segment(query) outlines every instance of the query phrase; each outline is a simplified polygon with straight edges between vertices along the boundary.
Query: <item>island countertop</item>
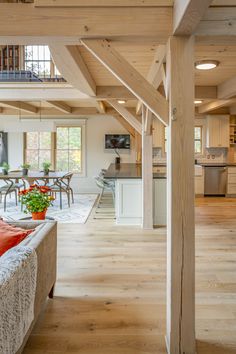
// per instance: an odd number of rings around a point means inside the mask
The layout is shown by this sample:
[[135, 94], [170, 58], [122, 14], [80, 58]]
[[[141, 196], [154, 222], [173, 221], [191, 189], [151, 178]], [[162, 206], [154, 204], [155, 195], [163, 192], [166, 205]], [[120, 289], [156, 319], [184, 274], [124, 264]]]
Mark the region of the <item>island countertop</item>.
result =
[[[141, 164], [129, 163], [123, 163], [119, 164], [111, 163], [109, 167], [104, 176], [104, 178], [109, 179], [141, 179], [142, 177], [142, 166]], [[153, 173], [153, 178], [156, 179], [160, 178], [161, 179], [165, 179], [166, 177], [166, 173], [162, 173], [161, 172], [157, 173]]]

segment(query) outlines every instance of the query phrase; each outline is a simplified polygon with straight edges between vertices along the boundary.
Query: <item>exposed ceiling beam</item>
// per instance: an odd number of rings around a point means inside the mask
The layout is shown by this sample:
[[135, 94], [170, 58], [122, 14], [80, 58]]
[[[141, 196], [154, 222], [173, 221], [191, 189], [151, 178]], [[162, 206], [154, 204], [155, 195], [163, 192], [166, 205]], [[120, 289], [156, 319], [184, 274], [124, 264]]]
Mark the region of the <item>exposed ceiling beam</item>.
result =
[[20, 101], [0, 101], [0, 104], [4, 104], [2, 105], [7, 106], [15, 109], [20, 110], [31, 113], [36, 113], [38, 112], [38, 108], [30, 104]]
[[168, 7], [140, 7], [132, 8], [132, 11], [127, 11], [127, 8], [117, 7], [114, 11], [114, 8], [98, 8], [86, 7], [80, 8], [78, 12], [73, 8], [36, 8], [31, 4], [11, 3], [13, 4], [0, 3], [0, 11], [1, 15], [0, 28], [1, 36], [14, 36], [15, 44], [19, 44], [18, 40], [21, 36], [28, 37], [35, 40], [40, 36], [43, 40], [41, 44], [48, 43], [55, 43], [59, 37], [72, 41], [73, 39], [77, 43], [80, 38], [96, 37], [113, 39], [116, 38], [136, 38], [140, 39], [149, 36], [157, 39], [161, 43], [166, 43], [167, 39], [172, 34], [172, 8]]
[[213, 0], [175, 0], [174, 4], [173, 15], [173, 35], [190, 35], [194, 32], [205, 13]]
[[[195, 32], [196, 35], [201, 36], [235, 36], [236, 26], [236, 7], [224, 7], [226, 8], [218, 7], [210, 7], [207, 11], [203, 19], [199, 24]], [[225, 40], [225, 46], [227, 43]], [[231, 40], [231, 46], [233, 43]], [[235, 44], [235, 37], [234, 42]]]
[[[147, 76], [147, 81], [151, 84], [152, 84], [155, 89], [159, 89], [158, 88], [161, 83], [162, 79], [161, 71], [161, 67], [165, 58], [166, 54], [166, 46], [164, 45], [159, 45], [154, 55], [154, 57]], [[136, 111], [137, 115], [142, 113], [142, 101], [139, 100], [137, 104]]]
[[154, 87], [144, 79], [142, 75], [113, 48], [110, 43], [105, 40], [99, 40], [83, 39], [82, 42], [87, 49], [114, 75], [117, 79], [131, 91], [134, 95], [146, 105], [149, 110], [161, 120], [163, 124], [168, 125], [169, 118], [168, 105], [167, 101], [163, 97], [160, 93], [156, 91]]
[[[42, 107], [40, 110], [40, 117], [45, 116], [43, 117], [49, 116], [70, 118], [70, 117], [73, 118], [77, 116], [81, 116], [98, 115], [97, 109], [94, 107], [72, 107], [72, 112], [69, 114], [58, 110], [58, 109], [46, 107]], [[4, 108], [3, 111], [4, 116], [19, 116], [18, 112], [14, 109], [8, 108]], [[38, 119], [39, 119], [39, 112], [37, 113], [32, 113], [25, 111], [24, 116], [23, 114], [22, 118], [27, 117], [34, 117]]]
[[215, 86], [195, 86], [195, 99], [199, 99], [203, 100], [206, 99], [217, 99], [217, 87]]
[[35, 0], [33, 4], [37, 7], [169, 7], [173, 6], [173, 0], [112, 0], [114, 1], [108, 0], [53, 0]]
[[124, 128], [128, 131], [131, 136], [135, 137], [135, 130], [118, 112], [114, 109], [109, 107], [106, 111], [107, 113], [108, 114], [113, 116]]
[[129, 124], [140, 134], [142, 134], [142, 125], [138, 119], [126, 108], [115, 100], [107, 100], [107, 101], [111, 107], [112, 106]]
[[203, 114], [220, 108], [232, 105], [236, 103], [236, 99], [231, 99], [227, 100], [218, 100], [207, 103], [202, 105], [198, 107], [198, 112], [199, 114]]
[[230, 98], [234, 96], [236, 96], [236, 76], [235, 76], [218, 85], [218, 98], [221, 99], [226, 99]]
[[104, 114], [106, 113], [106, 107], [103, 101], [98, 101], [94, 100], [95, 104], [96, 107], [99, 113]]
[[61, 101], [47, 101], [48, 103], [56, 108], [61, 111], [65, 113], [72, 113], [72, 107], [71, 107], [65, 103]]
[[126, 87], [122, 86], [97, 86], [97, 93], [95, 98], [99, 100], [114, 99], [125, 99], [123, 100], [135, 99], [135, 97]]
[[67, 81], [69, 83], [79, 90], [84, 93], [92, 96], [96, 95], [96, 85], [80, 53], [78, 46], [67, 46], [55, 44], [54, 45], [50, 45], [49, 49], [55, 63], [55, 64], [62, 75]]

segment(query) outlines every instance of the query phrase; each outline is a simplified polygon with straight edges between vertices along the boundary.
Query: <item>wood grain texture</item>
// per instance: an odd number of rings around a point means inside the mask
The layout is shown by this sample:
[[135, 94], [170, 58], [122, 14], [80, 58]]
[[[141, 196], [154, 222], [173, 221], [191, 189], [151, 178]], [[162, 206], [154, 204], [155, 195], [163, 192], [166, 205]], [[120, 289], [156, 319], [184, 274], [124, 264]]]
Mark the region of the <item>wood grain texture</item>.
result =
[[112, 46], [108, 41], [104, 40], [82, 39], [81, 42], [114, 76], [125, 86], [139, 99], [146, 105], [149, 110], [159, 118], [163, 123], [163, 124], [168, 125], [168, 103], [161, 94], [157, 92], [154, 88], [148, 81], [144, 79], [142, 75], [119, 54]]
[[168, 195], [167, 234], [167, 348], [169, 354], [195, 354], [195, 295], [194, 286], [195, 282], [194, 221], [194, 147], [193, 145], [194, 137], [194, 41], [193, 37], [171, 37], [168, 43], [167, 64], [167, 72], [169, 84], [170, 120], [168, 140], [167, 159], [167, 197]]
[[120, 104], [115, 100], [107, 100], [107, 103], [115, 109], [130, 125], [140, 134], [142, 134], [142, 125], [136, 116], [135, 116], [126, 108], [121, 104]]
[[35, 0], [34, 5], [37, 7], [94, 7], [92, 6], [99, 7], [160, 7], [158, 6], [165, 7], [169, 7], [173, 6], [173, 0]]
[[[75, 224], [58, 224], [58, 277], [53, 300], [49, 300], [43, 313], [29, 339], [23, 354], [166, 354], [165, 341], [166, 297], [166, 229], [144, 230], [139, 228], [117, 227], [112, 220], [93, 220], [93, 214], [85, 225]], [[236, 354], [236, 349], [236, 261], [236, 198], [197, 198], [196, 203], [196, 330], [198, 354]]]
[[49, 48], [53, 59], [57, 67], [61, 74], [67, 81], [70, 84], [84, 93], [88, 95], [92, 96], [96, 95], [96, 85], [82, 57], [79, 50], [79, 46], [68, 46], [52, 44]]
[[151, 126], [150, 122], [152, 121], [152, 114], [147, 108], [143, 107], [142, 112], [142, 218], [143, 216], [142, 225], [143, 229], [153, 229], [153, 223], [154, 225], [153, 218], [153, 163], [152, 159], [153, 149], [153, 139]]
[[194, 31], [200, 22], [209, 6], [213, 0], [175, 0], [174, 4], [173, 17], [173, 35], [191, 35]]

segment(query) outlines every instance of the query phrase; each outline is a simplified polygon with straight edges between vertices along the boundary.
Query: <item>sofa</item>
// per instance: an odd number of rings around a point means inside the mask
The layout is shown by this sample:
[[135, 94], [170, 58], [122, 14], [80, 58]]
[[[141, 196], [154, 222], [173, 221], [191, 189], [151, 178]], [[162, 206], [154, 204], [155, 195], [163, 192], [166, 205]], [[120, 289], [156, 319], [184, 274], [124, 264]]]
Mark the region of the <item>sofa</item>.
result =
[[56, 280], [57, 245], [57, 222], [32, 222], [19, 221], [15, 222], [8, 222], [12, 225], [26, 229], [36, 229], [19, 244], [22, 246], [27, 246], [32, 248], [36, 251], [37, 259], [37, 273], [36, 290], [34, 302], [34, 319], [29, 329], [24, 338], [24, 340], [20, 348], [16, 354], [22, 353], [24, 347], [37, 320], [39, 315], [43, 308], [47, 297], [53, 298], [54, 287]]

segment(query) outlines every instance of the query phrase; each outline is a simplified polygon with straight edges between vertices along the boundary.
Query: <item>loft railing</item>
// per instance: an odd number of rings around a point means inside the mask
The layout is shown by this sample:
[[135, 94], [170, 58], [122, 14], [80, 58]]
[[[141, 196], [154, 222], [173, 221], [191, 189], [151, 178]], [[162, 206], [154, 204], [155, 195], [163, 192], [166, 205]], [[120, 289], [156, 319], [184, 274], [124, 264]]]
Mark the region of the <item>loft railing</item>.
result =
[[0, 48], [0, 82], [40, 82], [44, 81], [49, 82], [65, 82], [56, 67], [51, 57], [49, 49], [47, 46], [30, 46], [8, 45], [2, 45]]

